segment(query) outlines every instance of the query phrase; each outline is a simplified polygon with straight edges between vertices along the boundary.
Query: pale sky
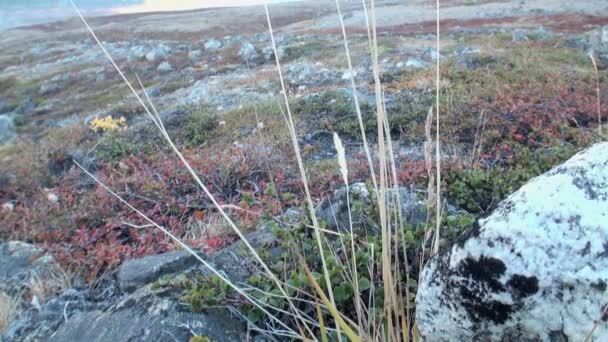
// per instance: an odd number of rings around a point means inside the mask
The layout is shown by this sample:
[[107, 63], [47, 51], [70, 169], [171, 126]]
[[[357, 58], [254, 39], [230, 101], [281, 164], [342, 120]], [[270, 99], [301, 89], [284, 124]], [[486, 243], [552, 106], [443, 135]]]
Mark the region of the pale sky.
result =
[[225, 7], [251, 5], [261, 4], [275, 2], [279, 2], [290, 1], [288, 0], [145, 0], [143, 4], [139, 5], [134, 5], [115, 9], [117, 13], [130, 13], [143, 12], [166, 11], [176, 11], [197, 9], [215, 7]]

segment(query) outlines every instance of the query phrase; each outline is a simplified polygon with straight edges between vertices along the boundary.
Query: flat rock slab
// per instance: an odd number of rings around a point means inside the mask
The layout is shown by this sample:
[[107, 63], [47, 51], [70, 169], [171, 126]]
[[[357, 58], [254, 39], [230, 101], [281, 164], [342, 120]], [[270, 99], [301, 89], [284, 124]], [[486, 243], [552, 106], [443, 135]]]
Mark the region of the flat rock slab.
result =
[[502, 202], [490, 216], [480, 220], [478, 225], [460, 237], [456, 243], [432, 258], [423, 271], [416, 299], [416, 321], [422, 336], [429, 341], [584, 341], [594, 328], [594, 336], [589, 341], [608, 341], [607, 307], [608, 269], [608, 143], [601, 143], [579, 153], [563, 164], [532, 180]]
[[69, 342], [76, 341], [99, 342], [111, 341], [115, 342], [140, 341], [188, 341], [194, 334], [207, 337], [213, 341], [232, 341], [236, 342], [245, 340], [246, 327], [244, 323], [233, 317], [226, 311], [217, 309], [199, 313], [192, 312], [189, 306], [182, 304], [177, 298], [153, 292], [150, 286], [146, 286], [125, 297], [122, 301], [104, 311], [94, 311], [81, 313], [69, 318], [48, 340], [52, 342]]
[[120, 289], [125, 292], [131, 292], [152, 282], [164, 275], [183, 271], [193, 266], [196, 262], [196, 258], [186, 251], [174, 251], [162, 254], [147, 256], [142, 258], [129, 260], [123, 263], [119, 268], [117, 276]]
[[56, 267], [56, 263], [51, 255], [47, 254], [41, 249], [33, 245], [24, 242], [16, 241], [9, 241], [4, 243], [0, 243], [0, 290], [11, 293], [16, 293], [22, 291], [30, 286], [29, 280], [32, 275], [36, 275], [40, 277], [46, 276]]

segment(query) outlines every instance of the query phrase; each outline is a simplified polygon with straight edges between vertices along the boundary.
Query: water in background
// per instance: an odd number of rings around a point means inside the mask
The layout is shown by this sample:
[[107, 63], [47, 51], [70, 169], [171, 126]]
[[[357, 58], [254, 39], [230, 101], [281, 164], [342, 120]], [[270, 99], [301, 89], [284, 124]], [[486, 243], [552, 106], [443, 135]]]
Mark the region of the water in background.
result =
[[[92, 16], [129, 13], [167, 11], [175, 11], [227, 6], [240, 6], [258, 4], [263, 4], [265, 0], [73, 0], [86, 16]], [[21, 26], [46, 23], [73, 17], [75, 14], [69, 0], [0, 0], [0, 30]], [[290, 0], [275, 0], [265, 2], [281, 2]]]

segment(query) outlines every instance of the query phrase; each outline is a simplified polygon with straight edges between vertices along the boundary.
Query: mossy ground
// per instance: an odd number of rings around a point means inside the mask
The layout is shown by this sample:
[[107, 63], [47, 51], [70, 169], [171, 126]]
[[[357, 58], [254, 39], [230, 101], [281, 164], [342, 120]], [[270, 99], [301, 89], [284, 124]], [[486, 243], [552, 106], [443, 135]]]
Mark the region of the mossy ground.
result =
[[[493, 206], [527, 181], [565, 160], [577, 151], [598, 140], [594, 73], [590, 62], [582, 50], [568, 47], [562, 38], [514, 43], [502, 35], [468, 35], [463, 39], [455, 37], [446, 44], [442, 65], [441, 116], [441, 142], [462, 152], [444, 160], [442, 190], [445, 200], [469, 212], [472, 217], [444, 217], [443, 222], [446, 243], [472, 224], [476, 217], [486, 214]], [[74, 168], [58, 174], [49, 172], [49, 165], [60, 162], [66, 153], [80, 148], [99, 178], [148, 215], [194, 246], [211, 252], [231, 242], [235, 236], [226, 232], [197, 234], [196, 227], [215, 225], [219, 216], [193, 183], [188, 174], [155, 133], [133, 134], [131, 130], [112, 133], [92, 133], [84, 125], [67, 128], [51, 128], [40, 142], [26, 141], [0, 148], [0, 202], [14, 202], [15, 210], [0, 217], [0, 238], [30, 240], [48, 248], [65, 267], [87, 275], [90, 282], [128, 258], [166, 251], [176, 247], [165, 237], [153, 230], [138, 230], [122, 223], [143, 224], [140, 218], [116, 202]], [[206, 184], [223, 204], [234, 204], [241, 209], [229, 211], [239, 226], [250, 230], [291, 207], [304, 206], [302, 189], [284, 118], [284, 109], [272, 101], [246, 106], [220, 115], [209, 108], [185, 108], [178, 122], [169, 128], [171, 135]], [[434, 100], [433, 70], [408, 70], [398, 74], [384, 76], [386, 92], [395, 98], [395, 105], [388, 109], [392, 139], [405, 145], [422, 148], [425, 118]], [[344, 91], [329, 87], [315, 90], [319, 96], [291, 99], [297, 133], [301, 137], [320, 131], [336, 132], [355, 145], [360, 143], [359, 128], [353, 103]], [[176, 285], [185, 290], [185, 298], [196, 311], [210, 304], [209, 300], [230, 302], [239, 298], [211, 278], [196, 278]], [[315, 201], [325, 197], [342, 185], [336, 162], [331, 158], [320, 160], [306, 158], [306, 165]], [[277, 229], [276, 234], [286, 254], [296, 250], [306, 255], [310, 265], [318, 271], [319, 264], [309, 230], [302, 226], [291, 230]], [[397, 154], [397, 163], [401, 184], [424, 188], [428, 179], [422, 160]], [[352, 304], [347, 299], [353, 291], [341, 278], [340, 263], [328, 256], [338, 302], [343, 310], [352, 314]], [[281, 261], [271, 263], [295, 287], [305, 286], [302, 271], [297, 264]], [[286, 51], [289, 60], [328, 56], [323, 45], [312, 43]], [[398, 230], [410, 244], [413, 259], [423, 244], [425, 227], [403, 226]], [[368, 180], [365, 158], [355, 152], [349, 161], [351, 181]], [[362, 113], [367, 132], [373, 144], [376, 126], [373, 105], [363, 104]], [[23, 89], [12, 94], [33, 91], [34, 85], [2, 80], [0, 91], [9, 92], [15, 87]], [[90, 100], [98, 106], [116, 102], [114, 91], [96, 93]], [[480, 49], [480, 53], [463, 58], [451, 55], [462, 43]], [[116, 113], [136, 118], [141, 111], [129, 105], [115, 107]], [[264, 278], [253, 278], [249, 282], [272, 293], [272, 285]], [[360, 245], [378, 245], [373, 236], [357, 236]], [[364, 249], [357, 253], [357, 262], [368, 262], [371, 251]], [[60, 201], [51, 204], [46, 198], [47, 190], [58, 195]], [[371, 290], [380, 279], [360, 279]], [[608, 108], [606, 87], [602, 87], [602, 108]], [[305, 156], [313, 148], [308, 142], [300, 141]], [[395, 51], [397, 45], [384, 40], [385, 51]], [[253, 319], [261, 316], [252, 307], [244, 307]], [[608, 71], [601, 70], [600, 83], [605, 84]], [[166, 83], [167, 90], [180, 84]], [[411, 290], [415, 292], [415, 280], [412, 276]], [[338, 242], [327, 240], [327, 247]]]

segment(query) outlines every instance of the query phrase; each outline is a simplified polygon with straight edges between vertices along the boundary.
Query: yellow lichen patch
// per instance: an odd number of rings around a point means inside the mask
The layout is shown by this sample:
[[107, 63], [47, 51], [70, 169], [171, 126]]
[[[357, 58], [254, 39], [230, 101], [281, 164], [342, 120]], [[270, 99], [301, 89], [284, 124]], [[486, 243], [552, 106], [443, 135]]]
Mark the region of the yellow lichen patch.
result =
[[120, 117], [119, 119], [115, 119], [109, 115], [104, 118], [95, 118], [91, 123], [90, 127], [92, 131], [97, 132], [116, 131], [121, 130], [126, 128], [126, 117]]

